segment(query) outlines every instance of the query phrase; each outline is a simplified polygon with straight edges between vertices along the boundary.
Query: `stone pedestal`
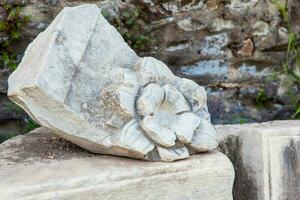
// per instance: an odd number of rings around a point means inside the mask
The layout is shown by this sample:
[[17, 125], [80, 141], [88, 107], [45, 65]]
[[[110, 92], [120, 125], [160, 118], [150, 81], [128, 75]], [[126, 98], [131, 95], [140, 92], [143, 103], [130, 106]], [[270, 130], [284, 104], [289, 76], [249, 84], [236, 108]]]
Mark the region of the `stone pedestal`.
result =
[[227, 157], [221, 153], [214, 151], [210, 153], [192, 156], [188, 159], [172, 163], [154, 162], [149, 162], [118, 157], [107, 156], [92, 154], [54, 135], [45, 128], [40, 128], [28, 134], [11, 139], [0, 145], [0, 200], [24, 199], [73, 199], [95, 200], [94, 199], [116, 200], [125, 199], [131, 200], [135, 199], [146, 200], [172, 200], [176, 199], [181, 200], [185, 199], [194, 200], [232, 200], [232, 188], [234, 177], [234, 171], [231, 163]]
[[241, 200], [295, 200], [300, 198], [300, 149], [300, 121], [274, 121], [269, 123], [236, 125], [221, 125], [216, 127], [220, 141], [220, 150], [228, 156], [233, 163], [235, 169], [236, 175], [234, 186], [234, 199]]

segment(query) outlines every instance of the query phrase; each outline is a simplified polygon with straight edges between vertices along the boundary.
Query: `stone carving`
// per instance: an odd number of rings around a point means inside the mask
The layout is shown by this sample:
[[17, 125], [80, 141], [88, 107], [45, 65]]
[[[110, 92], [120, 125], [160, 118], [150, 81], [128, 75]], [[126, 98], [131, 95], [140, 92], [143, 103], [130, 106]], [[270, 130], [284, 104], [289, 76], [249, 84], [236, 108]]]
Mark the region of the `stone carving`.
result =
[[218, 144], [214, 127], [210, 124], [210, 118], [206, 104], [206, 94], [204, 89], [191, 80], [176, 77], [164, 63], [151, 57], [140, 58], [135, 53], [124, 41], [118, 32], [105, 20], [97, 6], [93, 5], [83, 5], [77, 7], [65, 8], [45, 31], [38, 36], [28, 47], [21, 63], [18, 68], [9, 78], [9, 97], [18, 104], [36, 121], [41, 125], [50, 129], [62, 137], [90, 151], [97, 153], [117, 155], [149, 160], [172, 161], [187, 158], [190, 154], [209, 151], [215, 149]]

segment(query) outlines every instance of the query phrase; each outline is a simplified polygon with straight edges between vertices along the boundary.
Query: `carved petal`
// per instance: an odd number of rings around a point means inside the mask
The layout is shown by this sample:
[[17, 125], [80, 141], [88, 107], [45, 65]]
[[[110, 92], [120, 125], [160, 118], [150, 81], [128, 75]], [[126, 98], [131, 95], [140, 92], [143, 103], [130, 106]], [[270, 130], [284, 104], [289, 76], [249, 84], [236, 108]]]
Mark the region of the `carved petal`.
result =
[[155, 84], [150, 84], [144, 88], [142, 92], [142, 94], [139, 98], [137, 102], [137, 106], [138, 112], [141, 116], [151, 115], [154, 113], [155, 109], [159, 108], [160, 105], [163, 100], [164, 96], [164, 91], [159, 85]]
[[138, 78], [137, 80], [137, 75], [135, 74], [136, 73], [125, 68], [121, 68], [121, 67], [119, 68], [113, 68], [109, 73], [109, 78], [111, 78], [114, 83], [119, 83], [119, 84], [127, 87], [132, 88], [138, 89], [139, 85]]
[[199, 126], [198, 127], [195, 131], [194, 135], [191, 141], [190, 146], [197, 152], [205, 152], [210, 151], [218, 147], [218, 141], [216, 132], [212, 124], [206, 120], [204, 119], [202, 119]]
[[165, 127], [160, 125], [160, 123], [153, 117], [155, 116], [147, 116], [142, 120], [141, 125], [143, 129], [147, 134], [150, 138], [159, 144], [166, 147], [171, 147], [175, 145], [176, 136], [173, 131], [168, 128]]
[[210, 115], [208, 111], [207, 105], [206, 104], [202, 107], [204, 108], [201, 108], [194, 112], [197, 114], [197, 115], [206, 120], [210, 122], [211, 120]]
[[200, 86], [196, 83], [194, 81], [187, 79], [183, 78], [177, 83], [176, 87], [185, 97], [191, 104], [192, 105], [192, 109], [195, 113], [196, 112], [200, 109], [204, 109], [205, 111], [206, 103], [207, 96], [204, 87]]
[[121, 132], [115, 135], [114, 134], [115, 141], [114, 139], [113, 144], [117, 144], [117, 146], [131, 150], [132, 152], [141, 157], [142, 157], [154, 149], [154, 145], [143, 135], [142, 131], [135, 120], [132, 120], [125, 125]]
[[152, 57], [145, 57], [141, 59], [140, 59], [137, 65], [138, 69], [138, 75], [140, 84], [144, 86], [145, 85], [149, 83], [156, 83], [162, 85], [166, 83], [169, 83], [175, 80], [176, 78], [168, 67], [162, 62]]
[[175, 121], [174, 122], [171, 126], [171, 128], [175, 133], [179, 141], [186, 143], [189, 143], [191, 140], [193, 136], [194, 130], [199, 126], [201, 119], [201, 118], [193, 113], [189, 112], [188, 113], [184, 113], [177, 116]]
[[184, 159], [189, 157], [189, 153], [186, 147], [184, 147], [168, 149], [161, 147], [157, 147], [158, 153], [160, 157], [161, 161], [170, 162], [177, 160]]
[[119, 81], [119, 85], [117, 87], [116, 92], [118, 96], [119, 104], [122, 110], [133, 117], [134, 115], [134, 107], [135, 95], [136, 97], [138, 91], [139, 85], [137, 78], [134, 72], [124, 68], [119, 68], [116, 70], [114, 70], [115, 74], [113, 77]]
[[133, 117], [134, 115], [134, 105], [135, 93], [128, 88], [126, 87], [120, 86], [120, 87], [116, 89], [117, 94], [119, 103], [119, 105], [123, 111], [124, 112]]
[[190, 108], [184, 97], [176, 88], [169, 84], [167, 84], [163, 86], [163, 88], [165, 92], [165, 98], [164, 103], [166, 103], [170, 104], [170, 107], [171, 105], [173, 110], [174, 108], [175, 113], [179, 113], [185, 111], [189, 111], [190, 109]]
[[109, 85], [101, 90], [101, 98], [105, 100], [106, 101], [106, 105], [109, 105], [111, 110], [123, 116], [128, 116], [126, 117], [131, 118], [134, 116], [135, 110], [134, 105], [135, 107], [135, 97], [137, 94], [139, 86], [136, 75], [133, 72], [126, 69], [120, 68], [116, 68], [115, 70], [111, 70], [116, 73], [112, 76], [118, 81], [114, 81], [114, 83]]

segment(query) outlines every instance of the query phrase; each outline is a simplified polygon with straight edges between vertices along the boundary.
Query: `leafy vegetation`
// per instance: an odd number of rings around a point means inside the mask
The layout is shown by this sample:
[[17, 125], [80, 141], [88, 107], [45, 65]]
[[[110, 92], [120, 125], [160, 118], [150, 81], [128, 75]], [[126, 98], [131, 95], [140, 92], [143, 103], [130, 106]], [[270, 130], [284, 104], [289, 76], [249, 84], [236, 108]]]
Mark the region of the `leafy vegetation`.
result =
[[102, 12], [103, 16], [110, 21], [111, 24], [115, 26], [115, 27], [123, 37], [128, 44], [132, 48], [137, 51], [142, 51], [146, 49], [146, 43], [152, 40], [149, 36], [149, 34], [151, 30], [150, 26], [146, 24], [145, 16], [143, 16], [143, 10], [144, 8], [138, 5], [132, 5], [132, 7], [129, 7], [121, 11], [120, 15], [116, 16], [110, 16], [110, 15], [107, 11], [103, 9]]
[[5, 10], [4, 20], [0, 20], [0, 33], [1, 37], [0, 52], [0, 68], [2, 68], [6, 67], [11, 69], [12, 70], [16, 69], [18, 62], [17, 56], [15, 51], [14, 49], [14, 45], [20, 40], [21, 36], [21, 30], [23, 26], [29, 22], [30, 18], [29, 16], [21, 16], [20, 12], [20, 8], [19, 6], [15, 6], [8, 4], [4, 4], [3, 7]]
[[[293, 29], [288, 11], [288, 9], [287, 0], [285, 4], [282, 3], [278, 0], [272, 0], [272, 1], [276, 6], [281, 15], [284, 22], [287, 28], [288, 33], [288, 37], [287, 50], [285, 59], [282, 64], [285, 73], [291, 78], [294, 83], [299, 85], [300, 83], [300, 74], [299, 76], [300, 68], [300, 52], [299, 39], [297, 33], [295, 33]], [[300, 107], [299, 102], [295, 102], [295, 112], [291, 119], [295, 119], [294, 118], [300, 119]]]
[[[24, 111], [20, 107], [15, 104], [11, 102], [10, 102], [6, 105], [4, 110], [7, 112], [12, 113], [15, 115], [19, 125], [18, 126], [22, 127], [21, 134], [24, 134], [29, 132], [33, 130], [38, 127], [40, 126], [25, 114]], [[6, 134], [1, 134], [0, 137], [0, 143], [10, 138], [19, 135], [16, 133], [8, 133]]]
[[25, 127], [23, 129], [23, 134], [27, 133], [39, 127], [39, 125], [34, 121], [30, 118], [28, 119], [26, 119], [25, 122]]
[[0, 134], [0, 144], [5, 141], [9, 139], [18, 135], [19, 134], [13, 133], [9, 133], [5, 134]]
[[256, 97], [255, 102], [255, 104], [258, 109], [262, 109], [262, 108], [266, 107], [266, 105], [269, 100], [269, 99], [265, 93], [263, 89], [261, 89]]
[[249, 122], [249, 120], [247, 118], [243, 117], [237, 117], [233, 119], [233, 123], [236, 124], [244, 124]]
[[[0, 22], [0, 69], [7, 68], [11, 70], [11, 71], [15, 70], [18, 64], [19, 60], [17, 56], [16, 47], [22, 36], [21, 32], [23, 27], [30, 21], [30, 16], [22, 16], [20, 10], [20, 6], [13, 5], [6, 3], [1, 5], [2, 10]], [[21, 108], [12, 103], [11, 103], [5, 106], [6, 112], [14, 113], [22, 129], [21, 133], [24, 134], [39, 126], [34, 122], [29, 117], [24, 115], [24, 113]], [[8, 133], [6, 134], [1, 134], [0, 139], [0, 143], [8, 139], [17, 135], [17, 133]]]

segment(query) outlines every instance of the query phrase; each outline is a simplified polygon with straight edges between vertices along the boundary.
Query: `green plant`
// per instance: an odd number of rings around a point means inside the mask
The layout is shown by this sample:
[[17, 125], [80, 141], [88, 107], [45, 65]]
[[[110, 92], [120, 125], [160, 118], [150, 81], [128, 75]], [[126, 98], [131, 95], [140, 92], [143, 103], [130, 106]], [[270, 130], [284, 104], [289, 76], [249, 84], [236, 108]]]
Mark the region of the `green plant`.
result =
[[258, 95], [257, 95], [255, 100], [255, 104], [258, 109], [262, 109], [262, 108], [266, 107], [266, 105], [269, 100], [269, 99], [265, 93], [264, 90], [260, 89]]
[[236, 124], [243, 124], [248, 123], [249, 120], [247, 118], [241, 117], [237, 117], [233, 119], [233, 123]]
[[3, 7], [5, 10], [5, 15], [3, 20], [0, 20], [0, 32], [3, 37], [2, 38], [0, 46], [0, 66], [9, 68], [12, 70], [16, 69], [18, 62], [18, 61], [14, 46], [20, 39], [21, 35], [21, 30], [23, 26], [29, 22], [30, 18], [29, 16], [21, 16], [20, 12], [20, 8], [19, 6], [15, 6], [8, 4], [4, 4]]
[[16, 131], [16, 133], [12, 132], [6, 133], [0, 133], [0, 144], [5, 141], [16, 136], [20, 135], [25, 134], [39, 127], [40, 126], [36, 123], [30, 118], [25, 120], [25, 125], [22, 126], [25, 128], [23, 128], [21, 133], [17, 133]]
[[22, 108], [15, 104], [11, 102], [7, 104], [6, 103], [4, 111], [5, 110], [7, 112], [14, 113], [17, 117], [19, 124], [23, 127], [22, 131], [22, 135], [23, 134], [27, 133], [33, 130], [38, 127], [40, 126], [30, 118], [27, 116], [25, 114]]
[[19, 134], [13, 133], [9, 133], [5, 134], [0, 134], [0, 144], [5, 141], [9, 139], [18, 135]]
[[278, 0], [272, 0], [272, 1], [276, 6], [281, 15], [283, 20], [286, 25], [288, 33], [288, 40], [286, 56], [285, 60], [283, 62], [283, 66], [284, 70], [296, 83], [300, 84], [300, 76], [296, 73], [294, 67], [292, 66], [296, 66], [296, 68], [300, 69], [300, 47], [298, 43], [298, 39], [299, 40], [297, 35], [293, 30], [288, 11], [287, 1], [284, 5]]
[[102, 12], [103, 16], [111, 22], [116, 28], [123, 37], [126, 42], [135, 50], [138, 51], [142, 51], [146, 49], [146, 43], [152, 39], [148, 36], [151, 31], [151, 27], [146, 24], [143, 14], [143, 8], [137, 5], [132, 6], [125, 9], [121, 11], [119, 16], [110, 16], [108, 12], [106, 10], [102, 10]]
[[[272, 0], [272, 1], [276, 6], [281, 15], [283, 20], [286, 25], [288, 33], [287, 50], [285, 59], [282, 64], [284, 71], [296, 84], [300, 84], [300, 75], [296, 72], [300, 70], [300, 51], [299, 40], [298, 36], [293, 30], [292, 24], [289, 16], [288, 9], [287, 0], [285, 4], [282, 3], [278, 0]], [[300, 106], [298, 102], [295, 103], [295, 112], [291, 118], [293, 119], [298, 118], [299, 120], [300, 116]]]
[[16, 104], [12, 102], [7, 102], [9, 103], [5, 104], [4, 110], [7, 112], [14, 113], [19, 117], [21, 116], [23, 112], [22, 108], [17, 105]]
[[296, 108], [296, 109], [294, 113], [291, 118], [292, 119], [300, 119], [300, 107]]
[[23, 130], [23, 132], [24, 134], [29, 132], [39, 127], [39, 125], [34, 121], [30, 118], [26, 120], [25, 127]]
[[291, 117], [291, 119], [300, 119], [300, 108], [299, 101], [298, 97], [299, 98], [297, 93], [292, 87], [287, 91], [287, 95], [290, 97], [292, 106], [294, 106], [295, 112], [294, 110], [294, 114]]

